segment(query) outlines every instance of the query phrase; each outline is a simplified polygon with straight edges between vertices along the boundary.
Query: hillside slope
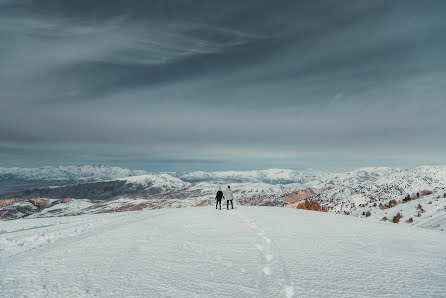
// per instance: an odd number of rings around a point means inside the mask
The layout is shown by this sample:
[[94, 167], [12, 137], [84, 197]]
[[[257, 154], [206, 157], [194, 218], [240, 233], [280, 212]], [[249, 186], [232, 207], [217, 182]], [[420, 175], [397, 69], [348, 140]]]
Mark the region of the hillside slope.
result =
[[[365, 168], [343, 173], [316, 173], [274, 169], [259, 171], [194, 172], [190, 173], [152, 174], [137, 175], [129, 170], [103, 167], [94, 167], [44, 168], [43, 172], [31, 170], [28, 177], [55, 177], [55, 173], [62, 170], [83, 181], [73, 184], [67, 182], [72, 180], [64, 180], [69, 185], [34, 188], [0, 194], [0, 219], [16, 219], [22, 217], [32, 217], [76, 215], [90, 213], [103, 213], [147, 209], [176, 208], [196, 206], [205, 206], [213, 204], [217, 188], [231, 184], [237, 204], [248, 206], [271, 206], [297, 208], [307, 199], [321, 206], [320, 210], [378, 220], [393, 221], [399, 212], [403, 219], [398, 222], [434, 229], [446, 230], [446, 166], [425, 166], [411, 169], [381, 168]], [[133, 176], [105, 180], [100, 178], [118, 176], [127, 173]], [[68, 174], [60, 173], [63, 180]], [[43, 184], [54, 180], [42, 180]], [[22, 169], [25, 174], [31, 169]], [[419, 203], [423, 206], [423, 211], [418, 207]], [[408, 195], [410, 200], [405, 200]]]
[[0, 222], [0, 292], [6, 296], [94, 296], [145, 297], [149, 296], [202, 297], [308, 297], [312, 296], [375, 297], [379, 296], [434, 297], [446, 296], [446, 234], [438, 232], [323, 213], [268, 207], [242, 207], [229, 211], [205, 207], [194, 208], [151, 210], [71, 217], [45, 218]]

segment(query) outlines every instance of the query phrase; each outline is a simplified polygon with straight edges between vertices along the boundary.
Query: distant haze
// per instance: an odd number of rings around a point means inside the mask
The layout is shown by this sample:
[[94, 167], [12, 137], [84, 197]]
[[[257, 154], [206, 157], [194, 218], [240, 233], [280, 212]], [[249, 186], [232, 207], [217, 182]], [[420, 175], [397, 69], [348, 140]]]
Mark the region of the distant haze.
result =
[[52, 1], [0, 0], [0, 167], [34, 167], [46, 165], [102, 164], [155, 171], [236, 170], [274, 168], [340, 170], [369, 166], [411, 167], [419, 165], [446, 164], [446, 1], [314, 1], [216, 1], [149, 1]]

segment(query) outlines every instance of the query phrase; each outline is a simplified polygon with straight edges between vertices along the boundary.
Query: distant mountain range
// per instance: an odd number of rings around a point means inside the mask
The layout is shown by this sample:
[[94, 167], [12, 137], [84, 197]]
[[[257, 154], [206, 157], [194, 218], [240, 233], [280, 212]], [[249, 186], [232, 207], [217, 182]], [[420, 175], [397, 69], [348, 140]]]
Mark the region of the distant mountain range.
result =
[[131, 210], [212, 205], [216, 189], [230, 184], [235, 193], [236, 203], [244, 205], [275, 206], [282, 207], [301, 208], [305, 200], [316, 202], [331, 212], [368, 217], [364, 215], [369, 211], [389, 209], [395, 207], [384, 208], [393, 200], [400, 202], [407, 196], [418, 199], [430, 198], [436, 201], [438, 215], [446, 212], [443, 205], [446, 200], [443, 190], [446, 186], [446, 166], [426, 166], [409, 169], [402, 169], [382, 167], [376, 168], [364, 168], [342, 173], [302, 172], [283, 169], [275, 169], [256, 171], [193, 172], [156, 174], [143, 171], [101, 166], [71, 166], [69, 167], [17, 168], [0, 168], [0, 186], [3, 191], [0, 195], [0, 216], [5, 219], [25, 217], [70, 215], [88, 213], [111, 212]]

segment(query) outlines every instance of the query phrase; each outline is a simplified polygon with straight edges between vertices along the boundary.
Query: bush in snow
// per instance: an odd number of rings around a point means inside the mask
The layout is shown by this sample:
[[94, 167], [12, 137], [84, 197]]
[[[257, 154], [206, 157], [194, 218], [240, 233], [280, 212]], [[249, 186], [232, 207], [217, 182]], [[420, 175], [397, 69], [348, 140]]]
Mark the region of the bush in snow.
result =
[[388, 218], [384, 216], [382, 219], [383, 221], [387, 221], [388, 219]]
[[433, 192], [429, 190], [423, 190], [420, 192], [420, 196], [422, 196], [431, 195]]
[[390, 200], [388, 204], [389, 206], [389, 208], [391, 208], [399, 204], [398, 203], [395, 199], [391, 200]]
[[387, 203], [389, 204], [384, 205], [380, 204], [379, 207], [382, 209], [386, 209], [394, 207], [397, 205], [398, 205], [398, 200], [397, 202], [394, 198], [393, 200], [391, 200]]
[[398, 212], [397, 215], [395, 215], [393, 219], [393, 223], [399, 223], [400, 219], [403, 217], [401, 213]]
[[425, 211], [422, 207], [422, 206], [420, 203], [417, 207], [418, 211], [419, 209], [421, 213], [424, 213]]
[[408, 194], [407, 195], [403, 200], [403, 203], [406, 203], [412, 200], [411, 196]]
[[367, 217], [371, 216], [371, 212], [370, 211], [366, 211], [368, 212], [364, 215]]
[[409, 223], [413, 223], [413, 218], [412, 217], [408, 219], [407, 222]]

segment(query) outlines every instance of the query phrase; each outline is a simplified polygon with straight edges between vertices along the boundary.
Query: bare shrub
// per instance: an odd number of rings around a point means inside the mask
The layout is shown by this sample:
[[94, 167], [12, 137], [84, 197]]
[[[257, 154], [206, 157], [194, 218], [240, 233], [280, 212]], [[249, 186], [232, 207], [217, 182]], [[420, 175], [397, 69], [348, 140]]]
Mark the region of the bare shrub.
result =
[[398, 203], [394, 198], [393, 200], [389, 201], [389, 208], [391, 208], [399, 204]]
[[388, 219], [388, 218], [384, 216], [382, 219], [383, 221], [387, 221]]
[[368, 212], [364, 215], [367, 217], [371, 216], [371, 212], [370, 211], [366, 211]]
[[403, 198], [403, 203], [406, 203], [412, 200], [411, 196], [410, 196], [408, 193], [404, 199]]
[[403, 217], [401, 213], [398, 212], [394, 217], [393, 219], [393, 223], [399, 223], [400, 219]]
[[413, 223], [413, 218], [411, 217], [406, 221], [409, 223]]
[[431, 195], [433, 192], [429, 190], [423, 190], [420, 192], [420, 196], [422, 196]]

